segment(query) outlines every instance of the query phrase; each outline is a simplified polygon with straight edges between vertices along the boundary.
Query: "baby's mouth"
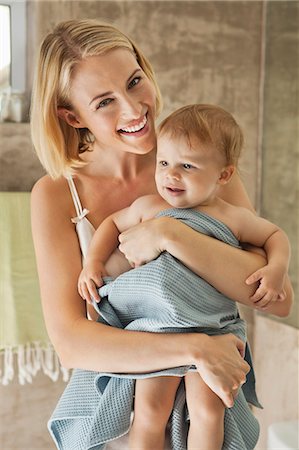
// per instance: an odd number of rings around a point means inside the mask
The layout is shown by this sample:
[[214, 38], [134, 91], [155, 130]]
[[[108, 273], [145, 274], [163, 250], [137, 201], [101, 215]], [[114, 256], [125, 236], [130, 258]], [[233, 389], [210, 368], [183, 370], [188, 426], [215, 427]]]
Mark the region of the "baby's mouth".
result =
[[166, 186], [166, 190], [171, 193], [179, 193], [184, 192], [184, 189], [182, 189], [175, 187], [170, 186]]

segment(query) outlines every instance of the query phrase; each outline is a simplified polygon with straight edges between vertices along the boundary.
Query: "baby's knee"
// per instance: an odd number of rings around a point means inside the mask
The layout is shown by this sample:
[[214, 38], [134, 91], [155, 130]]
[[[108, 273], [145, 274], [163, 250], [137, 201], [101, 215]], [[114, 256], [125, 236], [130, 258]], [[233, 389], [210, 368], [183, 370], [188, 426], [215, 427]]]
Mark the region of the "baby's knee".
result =
[[191, 423], [197, 423], [210, 425], [215, 424], [219, 424], [224, 423], [225, 406], [221, 402], [213, 403], [192, 405], [188, 406], [189, 414]]
[[151, 398], [142, 399], [142, 401], [135, 405], [134, 420], [144, 427], [164, 429], [165, 428], [172, 410], [173, 404], [165, 399], [151, 397]]

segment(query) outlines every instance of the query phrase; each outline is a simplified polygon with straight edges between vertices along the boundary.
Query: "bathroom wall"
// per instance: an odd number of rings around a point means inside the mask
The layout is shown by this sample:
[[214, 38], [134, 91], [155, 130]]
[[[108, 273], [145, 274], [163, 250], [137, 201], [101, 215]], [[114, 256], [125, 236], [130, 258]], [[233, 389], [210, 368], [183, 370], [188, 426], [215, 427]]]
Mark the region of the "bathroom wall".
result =
[[255, 320], [254, 333], [254, 359], [257, 384], [257, 391], [259, 395], [260, 401], [264, 409], [254, 409], [255, 415], [259, 421], [261, 429], [260, 436], [256, 450], [265, 450], [267, 447], [267, 433], [269, 425], [273, 423], [298, 420], [299, 415], [298, 406], [298, 372], [299, 354], [298, 350], [299, 334], [299, 330], [289, 325], [272, 320], [266, 316], [258, 315]]
[[269, 2], [267, 7], [265, 51], [265, 59], [262, 148], [262, 169], [260, 199], [260, 208], [261, 214], [282, 227], [289, 237], [292, 248], [292, 257], [290, 267], [290, 273], [296, 300], [292, 315], [282, 321], [299, 329], [298, 293], [299, 268], [298, 261], [299, 190], [298, 166], [299, 158], [299, 104], [298, 100], [299, 90], [299, 2], [288, 2]]
[[295, 303], [291, 317], [281, 320], [273, 320], [265, 315], [257, 314], [254, 321], [254, 355], [258, 392], [265, 410], [254, 410], [261, 426], [261, 433], [257, 450], [265, 450], [267, 446], [267, 429], [270, 424], [278, 422], [298, 420], [298, 363], [299, 321], [298, 310], [298, 281], [299, 277], [298, 258], [298, 201], [299, 113], [298, 95], [299, 91], [299, 2], [268, 2], [265, 28], [265, 57], [262, 152], [261, 157], [262, 172], [260, 196], [260, 213], [282, 227], [289, 236], [292, 248], [290, 273], [295, 292]]
[[[298, 2], [222, 1], [59, 1], [28, 1], [28, 92], [31, 85], [34, 60], [39, 40], [59, 21], [72, 18], [96, 17], [114, 23], [136, 40], [154, 66], [164, 99], [165, 106], [162, 117], [183, 104], [198, 102], [217, 103], [228, 109], [237, 117], [245, 132], [246, 146], [241, 163], [241, 172], [251, 199], [262, 212], [282, 226], [286, 225], [294, 248], [292, 252], [297, 253], [295, 206], [293, 188], [296, 183], [294, 150], [299, 126], [290, 127], [288, 117], [296, 117], [298, 126], [298, 110], [295, 105], [295, 99], [298, 94], [295, 47], [298, 36], [297, 24]], [[20, 387], [15, 384], [8, 387], [0, 387], [1, 406], [0, 419], [0, 447], [6, 450], [13, 449], [31, 450], [36, 449], [50, 450], [54, 448], [45, 428], [45, 423], [64, 385], [62, 381], [53, 383], [42, 375], [30, 386]], [[0, 190], [29, 190], [43, 172], [32, 150], [28, 124], [0, 124]], [[268, 317], [255, 335], [253, 311], [242, 309], [249, 323], [251, 343], [258, 349], [256, 365], [258, 378], [264, 381], [268, 373], [263, 364], [263, 344], [267, 348], [267, 341], [263, 339], [263, 332], [270, 336], [277, 332], [276, 323]], [[272, 409], [267, 399], [266, 409], [258, 414], [263, 426], [261, 445], [265, 444], [266, 426], [272, 418], [269, 414]], [[278, 392], [290, 374], [287, 369], [274, 386]], [[296, 280], [296, 261], [292, 260], [291, 274], [294, 285]], [[267, 394], [263, 382], [259, 390], [262, 402]], [[282, 405], [280, 396], [276, 408], [288, 409], [288, 400]], [[272, 356], [280, 364], [281, 348], [276, 352]], [[286, 321], [296, 327], [293, 315]], [[284, 57], [282, 66], [278, 61], [280, 57]], [[283, 167], [283, 179], [280, 170], [276, 168]], [[280, 66], [289, 68], [284, 72]], [[288, 142], [287, 159], [285, 149]], [[16, 438], [15, 430], [20, 430]]]

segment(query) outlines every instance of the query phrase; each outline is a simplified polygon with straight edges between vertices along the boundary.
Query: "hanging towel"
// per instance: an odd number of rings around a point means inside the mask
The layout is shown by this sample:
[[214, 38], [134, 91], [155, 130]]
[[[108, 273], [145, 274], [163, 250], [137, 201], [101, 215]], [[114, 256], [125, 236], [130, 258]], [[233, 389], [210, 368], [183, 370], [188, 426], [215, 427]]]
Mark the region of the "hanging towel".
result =
[[0, 382], [5, 385], [14, 378], [16, 366], [19, 383], [31, 382], [33, 377], [39, 370], [43, 370], [53, 381], [57, 379], [61, 370], [65, 381], [68, 377], [68, 372], [60, 366], [57, 356], [50, 342], [45, 327], [41, 307], [38, 278], [31, 232], [30, 215], [30, 192], [0, 192], [0, 234], [1, 238], [0, 251]]
[[[240, 319], [236, 303], [223, 295], [165, 251], [156, 260], [121, 275], [113, 281], [109, 280], [99, 291], [101, 296], [108, 295], [96, 307], [101, 315], [100, 322], [128, 330], [159, 332], [204, 332], [211, 335], [227, 333], [234, 333], [246, 343], [246, 331], [244, 321]], [[187, 366], [143, 374], [123, 374], [101, 373], [79, 370], [75, 371], [47, 426], [59, 450], [103, 450], [106, 443], [127, 433], [130, 428], [130, 420], [133, 404], [135, 379], [157, 376], [184, 376], [189, 370], [196, 371], [195, 366]], [[255, 391], [255, 381], [252, 367], [244, 386], [240, 391], [233, 408], [225, 410], [225, 436], [223, 448], [229, 450], [250, 450], [255, 447], [259, 433], [259, 426], [249, 407], [248, 402], [260, 407]], [[162, 212], [158, 216], [170, 216], [182, 221], [196, 230], [214, 237], [234, 246], [240, 245], [226, 225], [203, 213], [194, 210], [170, 209]], [[177, 393], [172, 414], [170, 418], [170, 437], [173, 450], [187, 450], [188, 415], [184, 387], [182, 382]], [[249, 349], [247, 345], [246, 352], [246, 360], [252, 365]]]

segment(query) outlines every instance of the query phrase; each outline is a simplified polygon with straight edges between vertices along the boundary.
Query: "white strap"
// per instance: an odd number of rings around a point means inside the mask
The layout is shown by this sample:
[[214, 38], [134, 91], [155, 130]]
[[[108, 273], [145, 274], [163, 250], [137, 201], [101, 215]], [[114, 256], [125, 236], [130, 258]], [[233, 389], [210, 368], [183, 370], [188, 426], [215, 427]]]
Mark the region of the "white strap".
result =
[[71, 218], [72, 223], [76, 224], [82, 220], [89, 212], [90, 211], [85, 208], [84, 208], [81, 214], [80, 213], [77, 217]]
[[78, 195], [74, 181], [72, 177], [68, 177], [67, 179], [72, 197], [76, 212], [77, 216], [78, 217], [71, 218], [72, 223], [77, 223], [85, 217], [89, 212], [90, 211], [85, 208], [83, 209]]

